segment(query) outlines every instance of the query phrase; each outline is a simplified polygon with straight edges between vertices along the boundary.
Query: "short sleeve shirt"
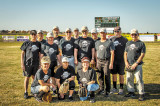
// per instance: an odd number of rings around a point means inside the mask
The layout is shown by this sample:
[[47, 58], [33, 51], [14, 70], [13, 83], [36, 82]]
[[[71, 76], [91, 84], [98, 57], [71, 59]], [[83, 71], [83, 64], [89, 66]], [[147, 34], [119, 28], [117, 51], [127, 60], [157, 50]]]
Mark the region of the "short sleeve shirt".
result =
[[58, 36], [56, 39], [55, 37], [53, 42], [56, 43], [59, 47], [60, 45], [60, 41], [63, 37], [62, 36]]
[[[146, 48], [144, 42], [143, 42], [139, 40], [135, 42], [133, 41], [128, 41], [125, 48], [125, 52], [127, 52], [127, 59], [130, 65], [131, 64], [132, 65], [133, 64], [137, 61], [141, 54], [142, 53], [146, 53]], [[143, 62], [143, 61], [139, 63], [140, 64], [144, 63]]]
[[43, 80], [45, 84], [46, 83], [48, 83], [46, 82], [50, 79], [51, 75], [51, 70], [49, 69], [47, 74], [44, 73], [42, 69], [39, 69], [36, 74], [33, 82], [31, 86], [34, 87], [40, 85], [39, 80]]

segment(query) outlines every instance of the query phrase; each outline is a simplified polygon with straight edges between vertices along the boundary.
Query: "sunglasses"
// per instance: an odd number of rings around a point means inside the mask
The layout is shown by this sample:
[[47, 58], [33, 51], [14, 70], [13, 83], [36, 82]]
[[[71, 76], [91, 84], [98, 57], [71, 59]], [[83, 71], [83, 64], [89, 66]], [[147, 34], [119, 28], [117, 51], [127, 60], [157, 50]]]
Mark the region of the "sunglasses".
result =
[[37, 35], [35, 34], [30, 34], [35, 36]]
[[113, 31], [116, 32], [121, 32], [119, 31]]
[[131, 36], [138, 36], [138, 34], [131, 34]]
[[65, 32], [68, 33], [72, 33], [70, 32]]

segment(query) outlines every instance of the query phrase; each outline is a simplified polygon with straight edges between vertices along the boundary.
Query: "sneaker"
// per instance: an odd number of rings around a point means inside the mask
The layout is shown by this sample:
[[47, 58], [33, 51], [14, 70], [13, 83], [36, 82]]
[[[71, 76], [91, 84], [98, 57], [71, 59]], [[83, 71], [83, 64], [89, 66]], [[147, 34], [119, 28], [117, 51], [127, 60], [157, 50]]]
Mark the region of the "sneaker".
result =
[[105, 97], [109, 97], [109, 93], [107, 92], [106, 91]]
[[72, 96], [68, 98], [70, 99], [68, 100], [73, 101], [73, 97]]
[[95, 99], [93, 98], [91, 98], [90, 101], [90, 103], [95, 103]]
[[28, 97], [28, 92], [24, 93], [24, 98], [27, 99]]
[[98, 95], [100, 95], [104, 94], [104, 90], [99, 90], [97, 94]]
[[135, 93], [133, 92], [129, 92], [129, 93], [124, 96], [126, 97], [135, 97]]
[[111, 94], [117, 93], [119, 91], [116, 89], [114, 87], [110, 93]]
[[118, 95], [122, 95], [123, 93], [123, 89], [119, 89]]
[[36, 96], [35, 99], [39, 102], [43, 102], [42, 99]]
[[140, 94], [139, 97], [139, 101], [144, 101], [144, 94]]

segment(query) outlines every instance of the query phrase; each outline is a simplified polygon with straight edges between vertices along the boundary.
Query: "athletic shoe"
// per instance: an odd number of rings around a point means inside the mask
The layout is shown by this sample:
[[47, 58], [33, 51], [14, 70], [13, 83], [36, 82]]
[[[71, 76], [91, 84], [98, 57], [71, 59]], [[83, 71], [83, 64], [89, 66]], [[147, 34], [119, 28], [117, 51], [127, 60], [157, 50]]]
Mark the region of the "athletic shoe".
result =
[[144, 101], [144, 94], [140, 94], [139, 97], [139, 101]]
[[35, 99], [39, 102], [43, 102], [42, 99], [36, 96]]
[[134, 92], [130, 92], [123, 97], [135, 97], [135, 93]]
[[107, 91], [106, 94], [105, 93], [104, 97], [109, 97], [109, 93]]
[[73, 101], [73, 97], [72, 96], [68, 98], [70, 99], [68, 100]]
[[91, 98], [90, 101], [90, 103], [95, 103], [95, 99], [93, 98]]
[[122, 95], [123, 93], [123, 89], [119, 89], [118, 95]]
[[104, 90], [99, 90], [97, 94], [98, 95], [100, 95], [104, 94]]
[[119, 91], [117, 89], [113, 88], [110, 93], [111, 94], [117, 93]]
[[28, 92], [24, 93], [24, 98], [27, 99], [28, 97]]

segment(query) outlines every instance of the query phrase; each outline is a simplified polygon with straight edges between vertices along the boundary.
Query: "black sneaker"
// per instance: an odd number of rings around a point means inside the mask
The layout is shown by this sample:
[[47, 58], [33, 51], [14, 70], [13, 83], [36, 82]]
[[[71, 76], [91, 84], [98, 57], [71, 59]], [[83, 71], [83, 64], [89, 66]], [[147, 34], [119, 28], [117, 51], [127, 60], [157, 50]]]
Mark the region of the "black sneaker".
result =
[[139, 101], [144, 101], [144, 94], [140, 94], [139, 97]]
[[104, 90], [99, 90], [97, 94], [98, 95], [100, 95], [104, 94]]
[[68, 100], [73, 101], [73, 97], [72, 96], [68, 98], [70, 99]]
[[28, 92], [24, 93], [24, 98], [27, 99], [28, 97]]
[[91, 98], [90, 101], [90, 103], [95, 103], [95, 99], [93, 98]]
[[135, 97], [135, 93], [134, 92], [130, 92], [123, 97]]
[[109, 93], [107, 91], [106, 94], [105, 93], [104, 97], [109, 97]]

